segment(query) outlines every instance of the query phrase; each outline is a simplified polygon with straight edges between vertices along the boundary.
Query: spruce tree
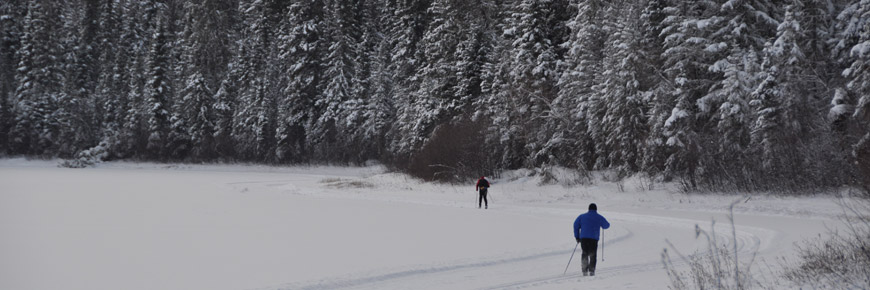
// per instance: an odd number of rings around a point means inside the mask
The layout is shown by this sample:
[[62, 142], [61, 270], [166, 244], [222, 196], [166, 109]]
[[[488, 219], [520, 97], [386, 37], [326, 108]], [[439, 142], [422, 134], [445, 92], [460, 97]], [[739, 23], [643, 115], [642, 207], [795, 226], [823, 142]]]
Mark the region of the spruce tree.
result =
[[165, 33], [165, 26], [160, 18], [157, 23], [151, 42], [146, 65], [148, 77], [144, 93], [147, 122], [148, 141], [146, 148], [148, 158], [159, 159], [165, 159], [167, 154], [170, 141], [171, 117], [172, 116], [169, 89], [169, 81], [167, 77], [167, 70], [169, 66], [169, 55], [167, 51], [167, 39]]
[[852, 155], [856, 162], [857, 171], [863, 180], [861, 181], [866, 189], [870, 190], [870, 20], [867, 16], [870, 12], [870, 0], [861, 0], [860, 3], [849, 4], [839, 18], [846, 23], [841, 25], [843, 29], [839, 38], [840, 40], [838, 44], [849, 55], [845, 59], [848, 66], [841, 74], [847, 78], [846, 89], [857, 97], [854, 107], [854, 112], [851, 116], [857, 139], [852, 146]]
[[15, 0], [0, 2], [0, 154], [7, 153], [10, 148], [8, 136], [13, 121], [12, 110], [13, 101], [16, 85], [15, 79], [18, 62], [16, 52], [20, 47], [23, 17], [25, 12], [23, 1]]
[[557, 94], [556, 81], [557, 44], [551, 38], [551, 19], [556, 8], [553, 1], [537, 1], [525, 0], [520, 2], [514, 15], [514, 26], [510, 28], [515, 35], [509, 54], [510, 60], [510, 69], [508, 73], [508, 83], [512, 84], [507, 99], [507, 107], [499, 108], [507, 119], [507, 131], [504, 135], [507, 139], [507, 147], [510, 151], [505, 152], [504, 160], [515, 160], [532, 165], [539, 165], [547, 160], [538, 156], [534, 159], [528, 159], [534, 152], [539, 152], [548, 138], [536, 129], [542, 122], [539, 116], [543, 115]]
[[420, 149], [427, 143], [436, 126], [450, 118], [450, 107], [457, 106], [457, 95], [455, 88], [457, 84], [456, 57], [456, 49], [459, 42], [460, 27], [458, 23], [458, 9], [451, 0], [435, 0], [427, 11], [432, 18], [418, 45], [419, 49], [417, 59], [421, 63], [414, 79], [418, 82], [417, 90], [413, 92], [410, 101], [398, 117], [401, 122], [401, 143], [406, 144], [411, 148]]
[[183, 35], [182, 60], [184, 82], [177, 110], [181, 117], [179, 125], [183, 124], [184, 128], [179, 128], [188, 135], [192, 157], [199, 159], [208, 159], [213, 157], [214, 147], [215, 116], [213, 112], [215, 91], [220, 84], [220, 80], [225, 73], [226, 67], [229, 61], [229, 47], [221, 39], [229, 37], [229, 31], [223, 23], [228, 22], [227, 7], [220, 1], [207, 0], [200, 2], [189, 2], [185, 4], [184, 29]]
[[330, 3], [325, 23], [325, 32], [329, 43], [326, 49], [323, 73], [324, 85], [321, 97], [316, 100], [315, 107], [320, 110], [308, 136], [309, 140], [314, 149], [313, 156], [328, 160], [336, 158], [341, 159], [343, 141], [341, 137], [349, 135], [353, 130], [348, 127], [347, 116], [357, 110], [359, 106], [356, 96], [351, 95], [354, 91], [353, 87], [358, 68], [357, 59], [360, 28], [356, 18], [356, 7], [350, 1], [334, 1]]
[[276, 114], [272, 114], [272, 110], [276, 110], [273, 97], [269, 92], [270, 81], [267, 77], [267, 57], [271, 47], [272, 33], [269, 24], [272, 11], [270, 7], [271, 1], [264, 1], [256, 0], [249, 3], [241, 2], [239, 10], [244, 12], [244, 36], [240, 43], [241, 47], [238, 87], [238, 104], [244, 104], [235, 110], [233, 135], [237, 146], [236, 150], [240, 158], [265, 162], [273, 161]]
[[711, 57], [706, 49], [712, 42], [707, 38], [705, 29], [710, 23], [702, 19], [717, 12], [709, 8], [714, 6], [711, 1], [672, 1], [665, 10], [666, 17], [663, 21], [662, 35], [664, 40], [664, 48], [662, 55], [664, 77], [672, 87], [670, 99], [673, 99], [673, 106], [663, 124], [663, 137], [667, 149], [664, 173], [667, 176], [679, 177], [687, 189], [695, 189], [698, 185], [698, 175], [703, 154], [701, 145], [704, 141], [699, 133], [702, 129], [702, 120], [696, 103], [710, 88], [712, 74], [705, 65]]
[[562, 46], [568, 48], [558, 80], [559, 89], [558, 98], [553, 101], [553, 108], [550, 113], [550, 128], [557, 134], [548, 145], [550, 151], [560, 152], [562, 156], [575, 156], [570, 160], [556, 161], [562, 165], [591, 170], [596, 160], [595, 139], [589, 137], [595, 128], [590, 127], [593, 86], [596, 82], [596, 77], [601, 70], [606, 37], [603, 27], [604, 12], [607, 7], [606, 1], [592, 0], [576, 1], [577, 13], [567, 25], [571, 32], [569, 39]]
[[392, 86], [389, 91], [392, 95], [396, 110], [396, 123], [387, 134], [390, 141], [388, 148], [391, 154], [398, 162], [405, 163], [409, 160], [411, 154], [415, 151], [405, 133], [409, 132], [408, 121], [401, 116], [411, 116], [412, 105], [413, 101], [411, 97], [418, 88], [418, 81], [412, 77], [417, 75], [420, 64], [418, 58], [419, 43], [428, 24], [427, 11], [431, 1], [422, 0], [388, 2], [383, 8], [385, 14], [391, 14], [390, 18], [386, 20], [389, 24], [389, 29], [385, 33], [390, 40], [391, 56], [389, 69]]
[[306, 145], [308, 140], [307, 136], [314, 123], [314, 105], [322, 89], [322, 78], [321, 73], [325, 34], [323, 30], [323, 2], [319, 0], [294, 2], [289, 8], [286, 15], [282, 20], [278, 46], [281, 63], [285, 65], [286, 77], [280, 102], [279, 100], [276, 156], [280, 161], [298, 162], [310, 160], [309, 151]]
[[10, 133], [13, 152], [18, 153], [41, 155], [52, 154], [59, 134], [60, 126], [54, 116], [58, 107], [57, 101], [63, 87], [62, 62], [59, 61], [64, 51], [58, 38], [52, 33], [59, 29], [60, 22], [54, 21], [59, 16], [60, 7], [57, 2], [27, 1], [27, 13], [24, 17], [21, 40], [21, 46], [18, 52], [18, 72], [15, 102], [13, 109], [14, 119], [14, 125]]
[[647, 137], [647, 107], [641, 87], [641, 80], [644, 70], [640, 38], [637, 32], [641, 29], [638, 21], [639, 11], [634, 8], [623, 8], [616, 11], [625, 18], [620, 18], [620, 26], [610, 38], [604, 51], [606, 56], [603, 62], [605, 69], [601, 75], [601, 84], [594, 86], [595, 99], [600, 101], [604, 111], [603, 117], [599, 122], [601, 132], [607, 132], [598, 145], [598, 152], [607, 153], [601, 157], [600, 168], [615, 168], [621, 178], [639, 172], [642, 163], [643, 143]]

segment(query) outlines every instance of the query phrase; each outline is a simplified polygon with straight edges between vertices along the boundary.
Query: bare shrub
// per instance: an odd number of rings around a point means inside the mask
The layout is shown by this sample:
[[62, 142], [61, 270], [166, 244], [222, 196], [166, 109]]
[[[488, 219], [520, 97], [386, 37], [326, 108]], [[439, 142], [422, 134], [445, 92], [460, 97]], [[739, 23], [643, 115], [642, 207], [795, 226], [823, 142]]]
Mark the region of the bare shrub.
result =
[[[731, 224], [731, 245], [718, 241], [715, 231], [715, 219], [712, 223], [709, 233], [696, 224], [695, 228], [696, 238], [704, 237], [707, 242], [707, 252], [697, 252], [687, 257], [683, 255], [668, 241], [672, 250], [677, 253], [679, 259], [675, 261], [670, 255], [667, 248], [662, 251], [662, 261], [670, 279], [672, 289], [737, 289], [766, 288], [755, 280], [751, 269], [755, 259], [755, 253], [746, 261], [741, 261], [737, 249], [737, 240], [733, 217], [733, 208], [739, 200], [730, 205], [729, 219]], [[678, 264], [688, 264], [688, 270], [678, 270]]]
[[581, 169], [574, 169], [555, 166], [543, 166], [534, 170], [532, 174], [540, 176], [539, 185], [559, 184], [565, 186], [572, 186], [591, 183], [592, 177], [589, 172]]
[[321, 180], [320, 179], [320, 183], [334, 183], [342, 181], [342, 179], [341, 178], [337, 178], [329, 177], [330, 178], [325, 178]]
[[351, 188], [373, 188], [376, 186], [369, 182], [358, 180], [352, 180], [337, 178], [325, 178], [320, 181], [320, 183], [324, 183], [327, 187], [340, 189]]
[[870, 201], [864, 200], [856, 203], [842, 202], [845, 214], [843, 220], [845, 231], [831, 230], [829, 238], [818, 238], [804, 242], [798, 246], [799, 265], [788, 267], [784, 275], [787, 279], [799, 285], [806, 285], [818, 289], [870, 289]]
[[489, 155], [485, 150], [483, 134], [483, 124], [479, 121], [460, 120], [440, 125], [434, 131], [432, 136], [421, 150], [412, 156], [407, 167], [410, 175], [430, 181], [460, 182], [486, 175], [491, 175], [495, 170], [495, 162], [489, 159]]

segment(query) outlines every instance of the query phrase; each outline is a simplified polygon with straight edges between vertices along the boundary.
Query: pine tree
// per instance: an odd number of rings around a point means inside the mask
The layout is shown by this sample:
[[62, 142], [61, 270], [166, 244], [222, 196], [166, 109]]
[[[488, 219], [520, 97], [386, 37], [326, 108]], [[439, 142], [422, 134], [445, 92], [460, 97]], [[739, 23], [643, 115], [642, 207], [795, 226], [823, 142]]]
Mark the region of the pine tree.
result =
[[18, 62], [17, 57], [15, 52], [19, 49], [22, 29], [21, 24], [25, 12], [22, 1], [14, 0], [0, 2], [0, 154], [6, 153], [10, 149], [8, 137], [9, 131], [13, 124], [12, 107], [14, 94], [16, 85], [15, 80], [16, 70]]
[[649, 0], [640, 15], [640, 52], [643, 59], [640, 63], [643, 71], [640, 75], [639, 86], [645, 97], [645, 101], [649, 104], [648, 121], [649, 131], [643, 147], [643, 154], [642, 171], [651, 176], [658, 176], [663, 172], [669, 150], [663, 139], [665, 121], [669, 116], [674, 105], [671, 92], [673, 88], [672, 84], [664, 78], [662, 53], [666, 42], [662, 34], [666, 16], [667, 0]]
[[52, 118], [58, 107], [57, 101], [63, 86], [63, 77], [60, 59], [63, 49], [59, 40], [51, 33], [58, 29], [58, 22], [53, 20], [59, 16], [60, 10], [58, 3], [38, 1], [27, 1], [27, 13], [23, 22], [23, 33], [21, 39], [21, 47], [18, 51], [19, 55], [18, 73], [15, 103], [13, 108], [14, 120], [14, 126], [10, 132], [13, 152], [40, 155], [52, 154], [59, 133], [60, 127], [56, 119]]
[[412, 97], [420, 84], [412, 77], [417, 75], [419, 67], [419, 43], [428, 24], [427, 12], [431, 1], [423, 0], [413, 0], [411, 1], [390, 1], [384, 8], [384, 14], [393, 16], [386, 20], [390, 25], [389, 30], [385, 33], [391, 42], [390, 46], [392, 54], [389, 64], [390, 77], [392, 85], [390, 90], [396, 109], [396, 123], [388, 133], [389, 147], [390, 154], [399, 162], [407, 162], [415, 149], [411, 145], [405, 133], [409, 132], [408, 121], [400, 116], [411, 116], [412, 105]]
[[841, 24], [842, 29], [838, 46], [848, 52], [847, 62], [848, 66], [843, 72], [843, 76], [847, 78], [846, 88], [858, 97], [852, 117], [858, 139], [852, 146], [852, 155], [856, 162], [858, 171], [863, 178], [863, 186], [870, 191], [870, 150], [870, 16], [870, 0], [861, 0], [860, 3], [855, 3], [846, 7], [839, 17], [846, 24]]
[[811, 124], [800, 120], [815, 119], [812, 112], [804, 109], [811, 105], [808, 96], [811, 92], [806, 84], [813, 82], [805, 76], [811, 75], [811, 67], [801, 47], [807, 38], [799, 22], [802, 17], [802, 4], [796, 3], [786, 7], [786, 12], [783, 20], [778, 27], [776, 39], [768, 44], [764, 51], [764, 79], [753, 94], [752, 104], [755, 108], [756, 117], [751, 131], [753, 147], [759, 152], [762, 171], [779, 181], [783, 178], [791, 179], [799, 172], [798, 168], [807, 168], [809, 164], [802, 164], [802, 158], [795, 158], [793, 151], [804, 146], [797, 146], [814, 139], [806, 135], [812, 129], [805, 127]]
[[115, 64], [112, 69], [112, 81], [107, 87], [106, 97], [108, 98], [105, 109], [113, 119], [118, 119], [120, 136], [114, 151], [121, 156], [135, 156], [146, 157], [146, 148], [148, 142], [147, 121], [144, 97], [145, 77], [146, 73], [144, 57], [147, 53], [149, 39], [153, 36], [148, 34], [149, 29], [145, 23], [136, 19], [145, 18], [141, 3], [135, 2], [125, 2], [117, 8], [122, 29], [115, 57]]
[[378, 10], [387, 7], [386, 3], [377, 1], [373, 3], [371, 16], [376, 24], [369, 25], [368, 30], [364, 35], [364, 39], [372, 44], [369, 54], [369, 73], [367, 82], [370, 94], [361, 113], [363, 117], [363, 122], [360, 126], [359, 139], [366, 147], [366, 155], [376, 158], [385, 158], [388, 145], [387, 134], [395, 123], [396, 113], [394, 94], [396, 83], [392, 76], [392, 43], [388, 36], [380, 32], [391, 28], [392, 13]]
[[710, 22], [704, 34], [711, 42], [706, 48], [711, 54], [709, 70], [715, 74], [711, 90], [697, 102], [702, 112], [711, 121], [706, 129], [714, 145], [705, 149], [710, 152], [708, 161], [704, 162], [707, 166], [716, 170], [733, 173], [726, 175], [718, 174], [709, 177], [722, 180], [727, 175], [737, 186], [752, 186], [748, 183], [753, 177], [743, 171], [741, 166], [731, 166], [748, 162], [743, 160], [734, 160], [745, 157], [742, 153], [748, 148], [751, 119], [751, 111], [748, 104], [750, 94], [760, 82], [759, 56], [764, 44], [773, 34], [778, 23], [772, 16], [773, 5], [767, 0], [730, 0], [717, 7], [717, 13], [701, 20]]
[[238, 5], [233, 2], [217, 1], [222, 4], [219, 9], [222, 21], [218, 32], [214, 33], [212, 40], [220, 40], [228, 38], [233, 40], [232, 44], [219, 48], [216, 53], [221, 53], [225, 48], [227, 54], [226, 59], [219, 62], [209, 62], [213, 64], [227, 63], [223, 68], [214, 67], [216, 85], [217, 89], [214, 98], [213, 110], [215, 119], [214, 124], [214, 131], [215, 153], [219, 158], [230, 159], [237, 157], [235, 151], [235, 144], [233, 136], [234, 119], [235, 113], [238, 107], [237, 96], [239, 90], [238, 81], [241, 74], [242, 61], [241, 52], [236, 45], [240, 32], [239, 26], [240, 20], [238, 9]]
[[119, 76], [120, 70], [115, 67], [120, 62], [118, 49], [121, 45], [121, 22], [120, 17], [123, 13], [121, 5], [115, 1], [100, 1], [98, 8], [100, 15], [98, 23], [98, 32], [94, 40], [100, 48], [96, 60], [99, 73], [94, 85], [95, 121], [100, 125], [99, 130], [96, 134], [99, 139], [99, 144], [105, 148], [108, 158], [114, 158], [119, 157], [122, 122], [124, 118], [122, 99], [127, 99], [118, 92], [119, 87], [118, 83], [126, 83], [115, 78]]
[[214, 146], [215, 117], [213, 113], [215, 89], [219, 84], [229, 61], [229, 49], [222, 39], [228, 37], [228, 29], [224, 23], [228, 20], [227, 14], [228, 7], [223, 7], [223, 1], [208, 0], [200, 2], [187, 2], [184, 7], [185, 13], [184, 19], [183, 46], [182, 62], [185, 82], [181, 92], [181, 102], [178, 102], [176, 112], [180, 113], [180, 119], [176, 124], [184, 127], [176, 130], [186, 131], [184, 135], [189, 136], [190, 140], [182, 143], [189, 143], [192, 157], [199, 159], [213, 158]]
[[309, 142], [313, 147], [315, 157], [337, 162], [333, 159], [343, 159], [343, 140], [339, 137], [349, 135], [353, 130], [349, 126], [347, 117], [359, 108], [359, 101], [354, 94], [354, 80], [357, 76], [358, 63], [356, 63], [358, 52], [357, 45], [361, 36], [354, 3], [347, 1], [331, 1], [329, 5], [328, 14], [325, 21], [325, 32], [329, 43], [326, 48], [323, 76], [325, 82], [322, 95], [315, 102], [315, 106], [318, 110], [315, 121], [308, 136]]
[[551, 37], [550, 24], [557, 7], [554, 1], [539, 1], [523, 0], [513, 15], [514, 26], [510, 28], [514, 38], [509, 54], [510, 60], [507, 83], [512, 84], [513, 88], [508, 87], [506, 107], [498, 108], [506, 117], [505, 131], [501, 134], [508, 150], [502, 160], [507, 163], [524, 162], [537, 165], [547, 161], [538, 155], [533, 160], [528, 158], [534, 153], [539, 152], [550, 137], [535, 130], [542, 122], [539, 117], [546, 112], [557, 93], [556, 80], [557, 45]]
[[662, 34], [664, 41], [664, 48], [662, 55], [664, 77], [673, 87], [669, 98], [673, 100], [673, 105], [662, 125], [663, 138], [667, 147], [664, 175], [680, 177], [684, 185], [689, 189], [695, 189], [698, 185], [698, 174], [700, 169], [702, 153], [701, 145], [704, 141], [699, 133], [703, 123], [696, 103], [710, 88], [712, 74], [705, 65], [711, 57], [708, 48], [711, 43], [705, 32], [711, 21], [702, 19], [717, 12], [709, 8], [714, 7], [714, 3], [707, 1], [673, 1], [664, 9], [666, 16], [663, 22]]
[[509, 56], [511, 44], [516, 37], [515, 31], [512, 27], [511, 16], [516, 8], [513, 1], [504, 1], [504, 3], [495, 3], [493, 9], [492, 40], [493, 48], [483, 65], [481, 87], [482, 97], [472, 104], [474, 111], [471, 117], [475, 120], [482, 120], [486, 126], [484, 133], [485, 152], [484, 156], [495, 168], [517, 168], [521, 165], [517, 159], [506, 160], [505, 157], [514, 155], [508, 153], [515, 149], [507, 146], [509, 128], [503, 109], [508, 107], [507, 101], [511, 93], [510, 88], [509, 72], [511, 65]]
[[640, 28], [638, 23], [639, 11], [633, 8], [624, 8], [616, 10], [624, 17], [620, 22], [621, 27], [611, 36], [604, 51], [606, 56], [603, 62], [605, 69], [601, 76], [601, 84], [593, 87], [594, 93], [603, 106], [604, 113], [600, 122], [600, 131], [608, 133], [598, 145], [598, 152], [608, 154], [602, 157], [600, 168], [614, 168], [623, 177], [638, 172], [642, 163], [643, 143], [647, 137], [647, 110], [642, 90], [640, 86], [643, 72], [643, 59], [641, 52], [640, 38], [637, 32]]
[[486, 20], [476, 20], [472, 19], [470, 26], [464, 33], [464, 37], [458, 45], [456, 52], [457, 65], [457, 81], [454, 89], [457, 101], [454, 106], [449, 108], [453, 116], [462, 113], [467, 113], [474, 109], [470, 106], [481, 98], [483, 94], [482, 84], [483, 80], [484, 67], [487, 61], [492, 48], [492, 40], [487, 36], [488, 30]]
[[379, 118], [385, 116], [378, 113], [381, 107], [389, 105], [383, 102], [383, 91], [377, 92], [383, 87], [377, 82], [386, 80], [380, 78], [386, 71], [387, 60], [378, 55], [388, 47], [383, 34], [385, 24], [381, 22], [382, 18], [379, 8], [385, 3], [379, 1], [358, 1], [357, 6], [358, 23], [360, 23], [361, 37], [355, 62], [358, 67], [353, 86], [355, 99], [353, 104], [356, 109], [346, 116], [347, 122], [351, 125], [347, 136], [348, 144], [347, 150], [351, 151], [350, 161], [359, 163], [380, 158], [384, 144], [383, 140], [386, 131], [381, 125], [386, 121]]
[[244, 20], [244, 37], [241, 41], [241, 62], [238, 86], [238, 104], [244, 104], [235, 110], [233, 135], [237, 146], [236, 150], [240, 158], [265, 162], [274, 160], [275, 133], [277, 113], [274, 97], [269, 91], [270, 85], [270, 80], [267, 76], [267, 69], [268, 53], [271, 49], [272, 33], [269, 23], [273, 12], [270, 7], [271, 1], [254, 0], [250, 3], [241, 2], [239, 10], [245, 13]]
[[220, 86], [214, 98], [215, 101], [212, 109], [215, 115], [215, 119], [214, 138], [216, 154], [222, 158], [231, 158], [235, 157], [235, 145], [233, 137], [234, 118], [237, 106], [236, 97], [238, 89], [237, 80], [240, 73], [237, 69], [241, 64], [235, 59], [229, 66], [227, 76], [221, 81]]
[[97, 100], [94, 96], [95, 85], [99, 70], [96, 62], [98, 57], [100, 46], [95, 40], [98, 35], [100, 14], [98, 2], [94, 1], [84, 1], [83, 6], [66, 4], [62, 9], [64, 19], [60, 34], [68, 36], [62, 38], [64, 48], [68, 47], [61, 60], [64, 66], [64, 77], [65, 81], [63, 91], [58, 101], [59, 106], [56, 114], [56, 118], [61, 127], [59, 136], [58, 148], [56, 153], [63, 157], [71, 157], [78, 152], [96, 145], [100, 132], [93, 128], [100, 128], [96, 115]]
[[167, 71], [169, 64], [165, 31], [166, 29], [161, 19], [157, 21], [156, 29], [153, 34], [147, 60], [147, 74], [148, 78], [145, 89], [145, 99], [147, 122], [148, 141], [146, 149], [150, 158], [157, 159], [165, 159], [169, 145], [171, 124], [170, 119], [171, 115], [170, 108], [171, 107], [167, 75]]
[[557, 135], [548, 143], [549, 151], [561, 152], [565, 156], [575, 156], [570, 160], [556, 161], [564, 165], [591, 170], [596, 159], [595, 140], [588, 135], [596, 128], [589, 127], [591, 104], [592, 88], [596, 81], [596, 75], [601, 71], [601, 65], [606, 36], [602, 26], [604, 13], [607, 6], [606, 2], [595, 0], [576, 1], [577, 13], [568, 24], [571, 34], [567, 42], [562, 44], [567, 50], [561, 73], [558, 80], [559, 90], [558, 98], [554, 100], [551, 112], [550, 126]]
[[419, 49], [417, 59], [421, 64], [414, 79], [418, 84], [417, 90], [413, 92], [406, 109], [402, 111], [398, 117], [402, 124], [401, 133], [401, 143], [413, 149], [420, 149], [427, 143], [436, 126], [450, 118], [448, 110], [452, 107], [457, 106], [457, 95], [455, 88], [457, 84], [456, 57], [456, 50], [459, 40], [458, 7], [454, 6], [453, 1], [443, 0], [437, 0], [432, 3], [427, 12], [432, 18], [418, 45]]
[[286, 65], [286, 79], [283, 90], [282, 98], [279, 102], [276, 155], [279, 161], [299, 162], [308, 160], [307, 133], [314, 121], [314, 104], [321, 92], [321, 73], [324, 36], [322, 24], [323, 20], [322, 1], [318, 0], [294, 2], [289, 8], [286, 16], [282, 21], [278, 45], [280, 61]]

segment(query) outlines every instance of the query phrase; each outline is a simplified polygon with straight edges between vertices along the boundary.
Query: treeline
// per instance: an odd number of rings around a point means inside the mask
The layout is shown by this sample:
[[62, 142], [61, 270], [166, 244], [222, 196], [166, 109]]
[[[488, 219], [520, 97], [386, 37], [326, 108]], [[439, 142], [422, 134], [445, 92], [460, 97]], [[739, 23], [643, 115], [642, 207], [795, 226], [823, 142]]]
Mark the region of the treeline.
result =
[[689, 190], [805, 191], [835, 186], [869, 186], [870, 175], [870, 1], [828, 0], [781, 1], [765, 0], [295, 0], [73, 0], [69, 1], [5, 0], [0, 3], [0, 149], [8, 155], [196, 162], [353, 163], [377, 160], [425, 178], [451, 179], [496, 172], [504, 169], [566, 167], [582, 171], [609, 170], [619, 178], [639, 173], [663, 180], [678, 180]]

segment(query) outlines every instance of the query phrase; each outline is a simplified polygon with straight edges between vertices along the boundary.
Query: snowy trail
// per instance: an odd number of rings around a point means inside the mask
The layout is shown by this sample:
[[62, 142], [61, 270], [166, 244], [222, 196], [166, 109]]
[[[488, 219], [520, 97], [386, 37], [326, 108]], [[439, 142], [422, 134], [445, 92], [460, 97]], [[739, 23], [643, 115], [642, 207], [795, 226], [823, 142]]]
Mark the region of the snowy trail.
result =
[[[542, 250], [535, 254], [475, 263], [458, 263], [433, 267], [347, 279], [332, 278], [312, 283], [289, 284], [265, 289], [407, 289], [427, 285], [439, 289], [456, 288], [469, 289], [566, 289], [565, 283], [584, 282], [588, 280], [606, 281], [611, 280], [622, 280], [633, 274], [648, 272], [664, 275], [660, 260], [645, 260], [613, 265], [605, 261], [600, 261], [596, 277], [584, 277], [578, 273], [579, 251], [574, 265], [567, 274], [562, 274], [558, 269], [566, 262], [565, 258], [570, 256], [571, 250]], [[605, 247], [612, 249], [611, 255], [619, 255], [623, 247], [634, 247], [632, 243], [636, 238], [631, 228], [656, 226], [681, 230], [692, 229], [699, 221], [694, 220], [620, 213], [609, 213], [615, 217], [613, 221], [622, 223], [621, 227], [606, 231], [612, 237], [605, 241]], [[737, 231], [737, 248], [740, 255], [751, 255], [760, 249], [761, 237], [745, 231]], [[718, 239], [731, 243], [731, 238], [729, 234], [716, 233]], [[619, 287], [632, 288], [633, 282], [627, 282]], [[648, 289], [649, 285], [640, 283], [638, 289]], [[531, 269], [546, 269], [550, 271], [528, 271]], [[579, 287], [584, 284], [578, 284], [573, 287]], [[677, 261], [678, 265], [685, 262]]]
[[[707, 240], [695, 238], [695, 224], [711, 234], [711, 221], [716, 219], [715, 236], [719, 243], [733, 244], [731, 228], [721, 208], [735, 197], [693, 197], [685, 204], [686, 196], [652, 192], [619, 193], [604, 187], [569, 188], [536, 186], [522, 180], [494, 184], [490, 210], [477, 209], [474, 188], [420, 183], [407, 177], [370, 168], [269, 168], [242, 166], [172, 167], [118, 164], [95, 169], [75, 170], [54, 168], [52, 164], [0, 161], [0, 272], [0, 289], [470, 289], [666, 289], [669, 281], [661, 263], [661, 253], [669, 242], [684, 255], [707, 252]], [[829, 220], [820, 217], [835, 209], [826, 199], [756, 200], [738, 206], [745, 211], [735, 214], [737, 255], [747, 259], [755, 255], [769, 259], [792, 253], [793, 242], [825, 232]], [[579, 249], [566, 276], [562, 274], [575, 243], [569, 227], [590, 201], [595, 201], [614, 227], [605, 231], [604, 253], [595, 277], [579, 276]], [[778, 214], [784, 212], [810, 212], [810, 218]]]

